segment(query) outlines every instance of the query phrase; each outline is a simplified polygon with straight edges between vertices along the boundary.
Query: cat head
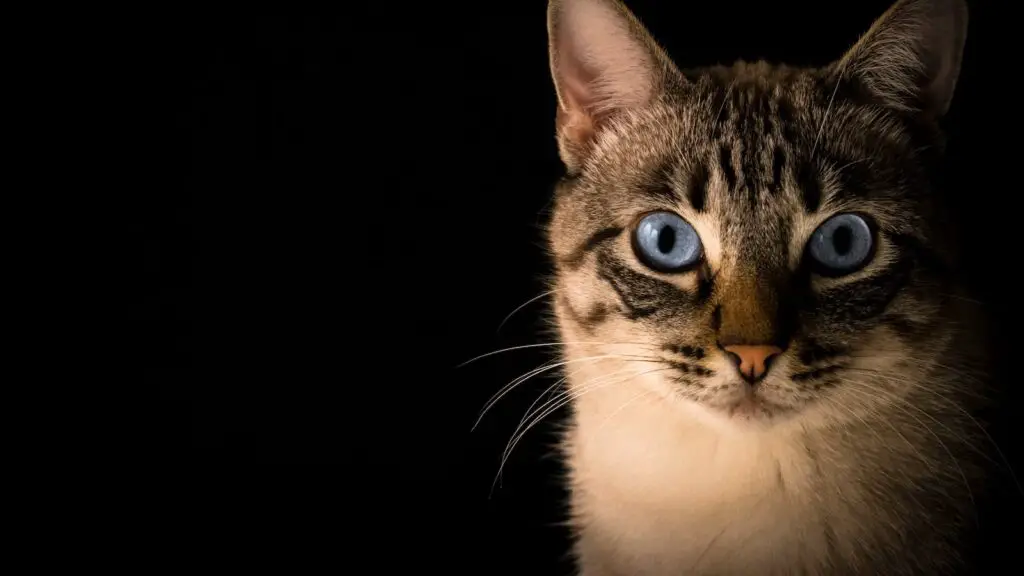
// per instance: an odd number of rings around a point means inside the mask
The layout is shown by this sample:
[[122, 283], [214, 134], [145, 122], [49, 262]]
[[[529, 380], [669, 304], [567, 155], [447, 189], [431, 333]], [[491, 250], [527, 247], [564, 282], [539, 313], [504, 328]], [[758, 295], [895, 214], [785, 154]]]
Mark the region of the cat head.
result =
[[762, 422], [837, 404], [865, 407], [905, 396], [941, 358], [952, 332], [950, 251], [933, 171], [943, 148], [938, 122], [949, 107], [960, 66], [968, 16], [963, 0], [900, 0], [846, 54], [825, 68], [804, 69], [753, 62], [682, 73], [626, 8], [615, 0], [552, 0], [549, 5], [550, 64], [558, 98], [557, 141], [568, 174], [558, 186], [548, 234], [556, 269], [556, 316], [569, 356], [611, 356], [638, 365], [636, 376], [619, 385], [646, 387], [670, 399], [727, 418]]

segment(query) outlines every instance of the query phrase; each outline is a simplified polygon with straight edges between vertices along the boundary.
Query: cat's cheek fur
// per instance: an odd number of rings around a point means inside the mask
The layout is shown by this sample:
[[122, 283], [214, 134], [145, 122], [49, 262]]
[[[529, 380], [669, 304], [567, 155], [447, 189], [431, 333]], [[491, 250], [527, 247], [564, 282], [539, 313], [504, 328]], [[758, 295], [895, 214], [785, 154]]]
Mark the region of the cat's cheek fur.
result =
[[564, 281], [554, 287], [556, 315], [578, 326], [581, 332], [580, 341], [603, 342], [600, 335], [604, 326], [609, 320], [609, 315], [618, 314], [618, 304], [614, 298], [614, 294], [608, 286], [597, 278], [594, 263], [588, 262], [579, 269], [565, 273]]

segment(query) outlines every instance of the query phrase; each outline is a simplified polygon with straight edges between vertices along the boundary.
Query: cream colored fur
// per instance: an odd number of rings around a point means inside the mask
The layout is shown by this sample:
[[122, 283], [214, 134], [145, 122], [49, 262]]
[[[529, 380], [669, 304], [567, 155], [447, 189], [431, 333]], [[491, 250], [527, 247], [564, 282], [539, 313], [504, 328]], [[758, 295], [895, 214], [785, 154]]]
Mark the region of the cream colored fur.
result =
[[[841, 554], [853, 565], [864, 550], [888, 548], [906, 523], [916, 521], [889, 504], [895, 500], [871, 492], [870, 476], [899, 476], [908, 484], [924, 480], [930, 466], [949, 465], [946, 454], [922, 452], [914, 446], [927, 432], [895, 402], [850, 392], [786, 421], [769, 424], [734, 419], [678, 397], [654, 364], [613, 358], [587, 359], [619, 354], [632, 358], [648, 352], [641, 346], [594, 343], [635, 342], [643, 335], [623, 324], [597, 335], [577, 330], [571, 317], [556, 305], [556, 315], [565, 345], [569, 389], [574, 398], [574, 422], [565, 438], [564, 450], [571, 478], [573, 521], [579, 536], [577, 551], [583, 576], [698, 574], [845, 574], [829, 565]], [[911, 371], [900, 367], [898, 347], [883, 331], [877, 335], [878, 356], [859, 360], [862, 368], [892, 370], [906, 389], [891, 392], [915, 396], [909, 387], [927, 386], [925, 366]], [[710, 366], [728, 374], [724, 357]], [[878, 388], [892, 389], [885, 381]]]

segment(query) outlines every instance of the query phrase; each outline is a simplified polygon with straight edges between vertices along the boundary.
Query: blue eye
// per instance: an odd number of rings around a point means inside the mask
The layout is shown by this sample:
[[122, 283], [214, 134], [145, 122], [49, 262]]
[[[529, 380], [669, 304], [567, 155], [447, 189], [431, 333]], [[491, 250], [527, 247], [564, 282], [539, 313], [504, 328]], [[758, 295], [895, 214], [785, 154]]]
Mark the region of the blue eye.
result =
[[850, 273], [864, 266], [873, 254], [874, 244], [874, 235], [871, 227], [864, 217], [851, 213], [836, 215], [820, 225], [812, 235], [807, 248], [816, 272], [829, 276], [837, 276]]
[[670, 212], [654, 212], [642, 218], [636, 227], [633, 237], [634, 250], [641, 261], [652, 269], [663, 272], [677, 272], [691, 266], [700, 260], [702, 253], [702, 245], [695, 229], [678, 215]]

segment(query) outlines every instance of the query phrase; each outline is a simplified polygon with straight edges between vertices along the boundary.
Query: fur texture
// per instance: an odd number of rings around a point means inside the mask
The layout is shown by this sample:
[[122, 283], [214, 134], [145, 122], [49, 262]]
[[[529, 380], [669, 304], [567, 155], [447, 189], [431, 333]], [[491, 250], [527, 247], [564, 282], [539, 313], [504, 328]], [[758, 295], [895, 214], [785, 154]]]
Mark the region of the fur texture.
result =
[[[554, 0], [549, 7], [551, 65], [559, 100], [557, 141], [569, 173], [558, 186], [548, 235], [555, 268], [554, 307], [574, 416], [563, 446], [571, 477], [571, 505], [579, 569], [584, 576], [711, 574], [944, 574], [958, 569], [957, 535], [971, 523], [977, 424], [969, 415], [982, 395], [975, 306], [961, 296], [954, 275], [956, 260], [934, 171], [943, 145], [937, 122], [948, 108], [959, 69], [967, 19], [963, 0], [900, 0], [845, 56], [821, 70], [752, 62], [682, 73], [623, 5], [613, 0]], [[635, 231], [640, 218], [657, 210], [676, 214], [696, 230], [703, 251], [699, 263], [676, 272], [656, 272], [638, 256]], [[820, 273], [809, 262], [807, 244], [815, 230], [837, 214], [859, 214], [872, 223], [873, 251], [864, 266], [842, 275]], [[778, 346], [782, 351], [755, 385], [743, 380], [725, 348], [731, 344]]]

